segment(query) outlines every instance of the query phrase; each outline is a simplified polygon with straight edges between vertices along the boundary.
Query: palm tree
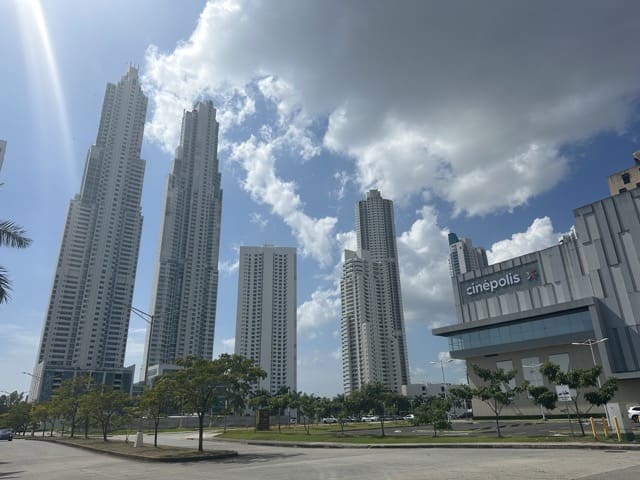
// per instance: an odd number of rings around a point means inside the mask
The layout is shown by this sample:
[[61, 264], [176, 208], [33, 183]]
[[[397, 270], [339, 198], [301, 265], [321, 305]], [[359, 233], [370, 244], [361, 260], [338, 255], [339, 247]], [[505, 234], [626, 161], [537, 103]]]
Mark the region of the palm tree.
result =
[[[31, 243], [31, 239], [25, 236], [26, 232], [20, 227], [10, 221], [0, 220], [0, 246], [6, 246], [18, 248], [27, 248]], [[5, 268], [0, 265], [0, 304], [7, 302], [9, 298], [10, 282]]]

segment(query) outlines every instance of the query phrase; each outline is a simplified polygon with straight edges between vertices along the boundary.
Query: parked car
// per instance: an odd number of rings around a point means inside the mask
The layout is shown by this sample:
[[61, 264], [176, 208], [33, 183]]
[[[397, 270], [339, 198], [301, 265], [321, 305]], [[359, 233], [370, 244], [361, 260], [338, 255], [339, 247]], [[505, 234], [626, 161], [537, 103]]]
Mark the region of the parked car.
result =
[[0, 429], [0, 440], [5, 440], [12, 441], [13, 439], [13, 431], [10, 429]]
[[415, 418], [414, 414], [408, 414], [403, 417], [404, 420], [411, 421], [415, 419]]
[[324, 417], [326, 418], [322, 418], [321, 422], [325, 424], [333, 424], [338, 423], [338, 419], [334, 417]]
[[362, 422], [375, 422], [379, 421], [379, 416], [373, 415], [369, 416], [363, 416], [362, 418]]
[[628, 418], [632, 420], [633, 422], [638, 423], [640, 419], [640, 405], [636, 405], [628, 408]]

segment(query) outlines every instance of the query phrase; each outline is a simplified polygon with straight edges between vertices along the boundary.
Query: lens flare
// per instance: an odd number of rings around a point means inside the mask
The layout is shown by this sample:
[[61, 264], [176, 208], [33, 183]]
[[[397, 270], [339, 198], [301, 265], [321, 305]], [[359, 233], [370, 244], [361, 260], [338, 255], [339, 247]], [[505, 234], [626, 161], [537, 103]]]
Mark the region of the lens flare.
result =
[[[40, 112], [42, 124], [51, 129], [53, 124], [59, 131], [59, 138], [62, 151], [63, 160], [62, 164], [67, 181], [77, 184], [77, 174], [75, 166], [68, 113], [55, 55], [45, 17], [41, 4], [39, 0], [21, 0], [16, 2], [19, 16], [22, 41], [24, 46], [31, 86], [30, 91], [38, 99], [37, 106]], [[53, 101], [54, 115], [58, 121], [52, 122], [51, 114], [46, 107], [49, 101]]]

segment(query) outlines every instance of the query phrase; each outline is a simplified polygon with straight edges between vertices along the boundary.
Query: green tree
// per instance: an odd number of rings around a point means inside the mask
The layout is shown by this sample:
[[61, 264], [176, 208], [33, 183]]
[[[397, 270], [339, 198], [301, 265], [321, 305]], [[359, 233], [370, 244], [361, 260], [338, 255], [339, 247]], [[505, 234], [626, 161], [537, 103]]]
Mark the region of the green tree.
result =
[[499, 422], [501, 413], [504, 407], [513, 403], [519, 394], [527, 390], [529, 385], [526, 381], [519, 385], [512, 387], [510, 382], [516, 377], [516, 370], [505, 371], [499, 367], [496, 371], [483, 368], [473, 363], [472, 368], [476, 374], [485, 384], [475, 388], [467, 387], [468, 391], [471, 395], [480, 399], [488, 405], [495, 417], [497, 433], [498, 437], [502, 437]]
[[298, 406], [301, 416], [303, 420], [303, 425], [307, 434], [310, 435], [310, 424], [316, 416], [318, 411], [319, 403], [318, 404], [319, 398], [312, 394], [300, 393], [298, 400]]
[[42, 424], [42, 435], [44, 438], [48, 425], [50, 428], [52, 433], [58, 416], [58, 410], [56, 407], [55, 403], [50, 400], [33, 405], [32, 412], [32, 417], [33, 421]]
[[88, 375], [80, 375], [63, 381], [53, 392], [52, 399], [61, 414], [64, 418], [66, 423], [70, 425], [70, 436], [74, 437], [78, 419], [78, 414], [81, 397], [86, 394], [93, 384], [93, 379]]
[[9, 409], [6, 416], [6, 421], [9, 427], [13, 428], [14, 432], [20, 432], [24, 435], [31, 421], [31, 404], [25, 401], [21, 401], [13, 404]]
[[124, 410], [130, 402], [130, 397], [119, 389], [115, 389], [107, 385], [101, 385], [100, 387], [92, 389], [87, 393], [81, 397], [80, 402], [83, 408], [96, 422], [100, 427], [102, 432], [103, 440], [107, 442], [107, 437], [111, 424], [116, 416], [122, 414]]
[[192, 356], [180, 359], [176, 363], [184, 368], [174, 374], [176, 385], [176, 393], [182, 396], [184, 402], [184, 406], [197, 415], [199, 424], [199, 435], [198, 450], [203, 451], [203, 440], [204, 416], [217, 404], [224, 401], [232, 393], [236, 395], [239, 391], [248, 393], [252, 385], [260, 378], [264, 378], [267, 374], [251, 361], [243, 357], [236, 355], [223, 354], [218, 359], [208, 360]]
[[142, 394], [136, 399], [140, 412], [152, 419], [154, 427], [154, 447], [157, 447], [158, 426], [161, 418], [167, 415], [169, 410], [174, 405], [176, 387], [174, 379], [169, 374], [161, 377], [150, 387], [145, 389]]
[[278, 431], [281, 432], [281, 418], [283, 414], [285, 409], [289, 406], [291, 402], [291, 398], [289, 392], [289, 387], [285, 386], [281, 386], [276, 395], [271, 396], [269, 402], [269, 406], [271, 410], [277, 412], [278, 422]]
[[554, 410], [558, 401], [558, 397], [556, 393], [551, 391], [547, 387], [543, 386], [531, 386], [528, 390], [529, 394], [533, 400], [534, 404], [538, 405], [548, 410]]
[[380, 422], [381, 436], [385, 438], [384, 420], [387, 404], [391, 404], [393, 400], [393, 394], [387, 390], [383, 384], [379, 382], [365, 384], [362, 389], [351, 393], [348, 401], [352, 403], [353, 407], [362, 412], [378, 416]]
[[447, 413], [452, 405], [452, 399], [436, 396], [434, 396], [429, 398], [426, 402], [421, 404], [415, 408], [414, 413], [415, 416], [414, 421], [415, 424], [431, 424], [433, 428], [433, 436], [436, 437], [438, 429], [439, 430], [451, 429], [451, 423], [447, 417]]
[[[0, 220], [0, 246], [6, 246], [18, 248], [27, 248], [31, 243], [31, 239], [26, 237], [26, 233], [23, 229], [12, 222], [5, 220]], [[0, 304], [7, 302], [9, 298], [10, 282], [7, 271], [4, 267], [0, 266]]]
[[[610, 378], [600, 387], [598, 387], [598, 379], [602, 371], [602, 367], [598, 365], [588, 369], [573, 369], [563, 373], [560, 366], [552, 362], [547, 361], [542, 366], [540, 370], [545, 377], [552, 383], [559, 385], [566, 385], [575, 392], [573, 392], [571, 402], [583, 436], [585, 435], [584, 428], [582, 421], [585, 416], [593, 406], [597, 406], [606, 405], [613, 397], [618, 388], [617, 383], [615, 378]], [[584, 412], [580, 407], [580, 399], [583, 398], [592, 405]], [[584, 389], [592, 389], [586, 393]]]
[[7, 394], [0, 395], [0, 414], [7, 413], [11, 406], [24, 400], [24, 393], [16, 390]]
[[270, 406], [270, 401], [271, 395], [269, 391], [265, 389], [258, 389], [257, 391], [251, 392], [249, 396], [248, 405], [256, 409], [266, 408]]

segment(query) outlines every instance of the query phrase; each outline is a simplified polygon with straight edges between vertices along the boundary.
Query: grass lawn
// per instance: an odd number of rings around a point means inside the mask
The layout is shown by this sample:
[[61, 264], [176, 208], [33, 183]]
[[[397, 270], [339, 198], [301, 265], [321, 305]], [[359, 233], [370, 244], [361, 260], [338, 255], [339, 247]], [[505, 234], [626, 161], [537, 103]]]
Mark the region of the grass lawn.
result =
[[174, 462], [179, 461], [191, 461], [220, 458], [224, 458], [237, 455], [237, 452], [226, 450], [207, 450], [201, 453], [195, 449], [176, 447], [162, 446], [154, 447], [152, 443], [145, 443], [143, 446], [135, 448], [132, 441], [126, 442], [119, 440], [111, 439], [105, 442], [102, 438], [64, 437], [34, 437], [33, 440], [48, 441], [71, 446], [78, 447], [94, 451], [128, 457], [141, 460]]
[[[301, 426], [295, 427], [283, 427], [279, 432], [277, 426], [272, 426], [269, 432], [257, 432], [252, 428], [227, 429], [227, 433], [222, 433], [215, 438], [222, 439], [283, 441], [296, 442], [331, 442], [351, 444], [375, 444], [444, 443], [449, 444], [472, 443], [532, 443], [555, 442], [576, 442], [585, 443], [594, 441], [591, 436], [578, 437], [536, 436], [518, 436], [498, 437], [494, 434], [480, 434], [447, 436], [448, 432], [438, 432], [437, 438], [430, 435], [388, 435], [381, 437], [379, 427], [376, 432], [356, 433], [357, 430], [363, 430], [362, 424], [346, 428], [343, 434], [336, 425], [326, 426], [312, 426], [308, 435]], [[385, 429], [388, 433], [394, 427], [390, 425], [388, 431], [385, 423]], [[611, 443], [617, 443], [610, 439]], [[367, 425], [367, 429], [372, 427]]]

